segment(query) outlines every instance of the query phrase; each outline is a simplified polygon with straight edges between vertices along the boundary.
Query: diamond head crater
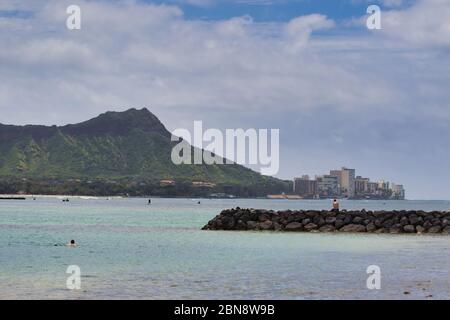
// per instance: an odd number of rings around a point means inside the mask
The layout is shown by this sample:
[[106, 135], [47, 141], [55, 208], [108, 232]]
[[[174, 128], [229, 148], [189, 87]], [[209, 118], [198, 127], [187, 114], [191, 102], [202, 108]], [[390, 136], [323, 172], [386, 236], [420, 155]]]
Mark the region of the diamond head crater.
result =
[[0, 124], [0, 194], [30, 194], [112, 196], [147, 196], [180, 197], [215, 197], [219, 196], [240, 197], [264, 197], [268, 194], [278, 194], [292, 190], [292, 182], [263, 175], [236, 163], [224, 164], [175, 165], [171, 160], [171, 151], [176, 142], [171, 141], [171, 134], [156, 116], [145, 108], [139, 110], [134, 108], [122, 112], [106, 112], [92, 119], [80, 123], [61, 126], [28, 125], [22, 126]]

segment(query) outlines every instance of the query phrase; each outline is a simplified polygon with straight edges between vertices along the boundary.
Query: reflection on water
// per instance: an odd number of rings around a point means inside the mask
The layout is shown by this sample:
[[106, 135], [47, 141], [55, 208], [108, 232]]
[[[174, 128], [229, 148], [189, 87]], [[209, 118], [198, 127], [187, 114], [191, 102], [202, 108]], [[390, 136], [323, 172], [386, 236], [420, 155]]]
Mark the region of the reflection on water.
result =
[[[195, 199], [153, 199], [152, 205], [147, 205], [147, 199], [73, 199], [67, 204], [57, 199], [39, 198], [35, 200], [18, 203], [0, 202], [0, 298], [115, 299], [329, 299], [355, 298], [422, 299], [431, 296], [435, 299], [450, 299], [450, 236], [317, 234], [261, 232], [230, 232], [200, 231], [201, 227], [223, 209], [237, 206], [274, 209], [328, 209], [330, 201], [254, 200], [203, 200], [200, 206]], [[385, 210], [396, 209], [449, 210], [450, 202], [442, 201], [341, 201], [341, 207], [349, 209]], [[66, 270], [69, 265], [80, 265], [82, 276], [82, 289], [77, 291], [66, 290]], [[368, 290], [366, 286], [366, 267], [374, 264], [380, 266], [382, 274], [382, 290]], [[67, 248], [64, 244], [74, 238], [79, 247]], [[410, 291], [410, 295], [404, 295], [403, 291]]]

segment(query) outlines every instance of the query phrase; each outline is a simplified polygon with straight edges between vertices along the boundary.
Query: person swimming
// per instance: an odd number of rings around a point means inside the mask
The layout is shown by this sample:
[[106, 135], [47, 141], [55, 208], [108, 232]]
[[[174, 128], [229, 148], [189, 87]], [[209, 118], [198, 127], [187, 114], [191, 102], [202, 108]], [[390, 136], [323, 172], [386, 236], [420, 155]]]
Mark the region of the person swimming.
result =
[[67, 246], [72, 247], [76, 247], [76, 245], [75, 240], [70, 240], [70, 241], [67, 245]]
[[333, 203], [332, 207], [333, 207], [331, 211], [335, 212], [339, 212], [339, 203], [336, 198], [335, 200], [334, 198]]

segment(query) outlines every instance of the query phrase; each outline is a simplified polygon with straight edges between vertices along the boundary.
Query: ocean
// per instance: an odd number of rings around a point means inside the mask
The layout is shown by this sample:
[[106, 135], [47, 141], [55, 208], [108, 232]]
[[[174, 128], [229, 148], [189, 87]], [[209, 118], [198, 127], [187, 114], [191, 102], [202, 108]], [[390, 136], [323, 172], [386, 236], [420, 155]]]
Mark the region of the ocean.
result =
[[[330, 200], [178, 199], [152, 199], [152, 205], [147, 205], [147, 199], [131, 198], [91, 199], [74, 197], [68, 202], [62, 202], [62, 197], [38, 197], [34, 200], [0, 201], [0, 299], [450, 299], [450, 236], [438, 235], [341, 234], [216, 231], [201, 231], [202, 227], [223, 209], [235, 207], [274, 209], [330, 209]], [[405, 209], [450, 211], [450, 201], [348, 201], [342, 200], [341, 209], [357, 209], [378, 210]], [[77, 265], [81, 272], [81, 290], [67, 289], [67, 267]], [[372, 265], [379, 266], [381, 273], [381, 289], [368, 289], [366, 283], [369, 276], [366, 269]], [[72, 248], [64, 245], [73, 238], [79, 246]]]

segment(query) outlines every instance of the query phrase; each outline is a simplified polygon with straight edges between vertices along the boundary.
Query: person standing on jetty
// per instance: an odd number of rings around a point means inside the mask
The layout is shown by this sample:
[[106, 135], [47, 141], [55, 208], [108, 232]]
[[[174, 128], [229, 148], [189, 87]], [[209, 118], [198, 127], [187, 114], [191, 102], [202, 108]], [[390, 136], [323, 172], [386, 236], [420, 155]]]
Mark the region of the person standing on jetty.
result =
[[336, 198], [335, 200], [334, 198], [333, 203], [332, 207], [333, 207], [331, 211], [334, 212], [339, 212], [339, 203]]

